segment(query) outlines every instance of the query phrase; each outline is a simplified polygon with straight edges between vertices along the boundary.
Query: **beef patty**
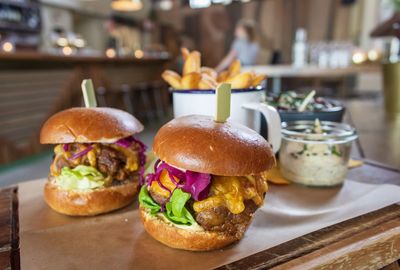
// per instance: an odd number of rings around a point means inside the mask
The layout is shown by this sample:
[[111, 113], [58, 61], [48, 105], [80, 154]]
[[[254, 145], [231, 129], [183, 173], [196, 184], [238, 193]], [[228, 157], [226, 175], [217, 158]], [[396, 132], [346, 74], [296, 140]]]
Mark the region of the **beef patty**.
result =
[[222, 232], [241, 238], [247, 227], [250, 223], [254, 213], [258, 207], [252, 200], [245, 200], [245, 207], [244, 211], [239, 214], [234, 214], [229, 211], [225, 206], [220, 206], [209, 209], [195, 214], [195, 219], [205, 230]]

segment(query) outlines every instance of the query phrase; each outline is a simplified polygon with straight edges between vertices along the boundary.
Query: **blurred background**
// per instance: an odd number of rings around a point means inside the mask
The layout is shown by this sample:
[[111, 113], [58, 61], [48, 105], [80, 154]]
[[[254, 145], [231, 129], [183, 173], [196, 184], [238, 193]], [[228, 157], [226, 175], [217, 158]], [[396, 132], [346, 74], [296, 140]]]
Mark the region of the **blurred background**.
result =
[[[146, 144], [151, 144], [152, 136], [159, 126], [172, 117], [170, 92], [160, 76], [163, 70], [170, 69], [181, 72], [183, 60], [180, 51], [181, 47], [200, 51], [202, 65], [222, 70], [240, 51], [240, 39], [242, 35], [250, 36], [256, 47], [254, 55], [249, 62], [242, 61], [242, 65], [267, 75], [265, 86], [267, 92], [277, 93], [288, 90], [307, 91], [314, 88], [318, 95], [333, 97], [350, 102], [368, 100], [370, 105], [357, 105], [356, 111], [360, 116], [364, 110], [375, 111], [379, 116], [376, 121], [382, 122], [385, 106], [388, 116], [399, 113], [400, 94], [399, 85], [400, 69], [398, 64], [400, 43], [400, 1], [396, 0], [112, 0], [0, 0], [0, 185], [46, 176], [52, 153], [50, 148], [38, 144], [39, 129], [47, 118], [56, 112], [69, 107], [82, 105], [80, 85], [83, 78], [93, 79], [99, 105], [121, 108], [133, 114], [148, 127], [142, 136]], [[395, 119], [396, 133], [390, 135], [390, 140], [395, 141], [399, 128]], [[394, 151], [393, 155], [399, 160], [400, 151]], [[391, 162], [393, 158], [389, 157], [383, 161]], [[385, 131], [388, 125], [384, 124], [381, 129]], [[398, 166], [398, 160], [391, 165]], [[387, 103], [383, 103], [385, 94]]]

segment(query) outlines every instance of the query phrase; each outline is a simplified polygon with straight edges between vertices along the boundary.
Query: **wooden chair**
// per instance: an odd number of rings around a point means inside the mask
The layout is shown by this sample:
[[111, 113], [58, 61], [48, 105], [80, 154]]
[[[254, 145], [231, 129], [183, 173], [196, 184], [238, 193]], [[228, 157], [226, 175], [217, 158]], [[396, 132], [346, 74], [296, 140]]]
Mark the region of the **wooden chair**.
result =
[[96, 96], [99, 106], [119, 108], [125, 110], [136, 117], [141, 121], [146, 122], [156, 121], [165, 118], [165, 115], [168, 113], [169, 107], [168, 93], [163, 83], [159, 81], [149, 83], [145, 82], [131, 86], [127, 84], [124, 84], [118, 87], [108, 87], [101, 86], [96, 89]]

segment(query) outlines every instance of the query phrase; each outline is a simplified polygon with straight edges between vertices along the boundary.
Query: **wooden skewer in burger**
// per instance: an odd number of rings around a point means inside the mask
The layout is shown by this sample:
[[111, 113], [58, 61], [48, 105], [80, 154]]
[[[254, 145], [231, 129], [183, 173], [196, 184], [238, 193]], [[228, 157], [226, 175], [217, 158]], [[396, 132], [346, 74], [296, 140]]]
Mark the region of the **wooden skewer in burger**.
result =
[[154, 172], [147, 175], [145, 185], [140, 189], [139, 198], [141, 219], [145, 229], [150, 235], [160, 242], [173, 248], [196, 251], [203, 251], [221, 248], [241, 239], [252, 220], [254, 212], [263, 205], [267, 184], [265, 172], [275, 165], [275, 159], [274, 154], [268, 142], [256, 132], [240, 124], [226, 121], [230, 113], [230, 84], [222, 84], [216, 90], [217, 102], [216, 117], [196, 115], [179, 117], [165, 124], [157, 133], [154, 140], [153, 149], [159, 159], [154, 166]]
[[91, 80], [83, 80], [82, 87], [86, 108], [72, 108], [56, 113], [45, 122], [40, 132], [40, 143], [45, 144], [55, 144], [53, 160], [50, 169], [48, 180], [44, 188], [44, 198], [47, 204], [54, 210], [63, 214], [77, 216], [87, 216], [100, 214], [121, 208], [133, 202], [138, 191], [140, 182], [143, 181], [143, 167], [145, 163], [145, 154], [146, 146], [133, 136], [143, 130], [143, 125], [134, 117], [126, 112], [112, 108], [96, 107], [96, 101]]

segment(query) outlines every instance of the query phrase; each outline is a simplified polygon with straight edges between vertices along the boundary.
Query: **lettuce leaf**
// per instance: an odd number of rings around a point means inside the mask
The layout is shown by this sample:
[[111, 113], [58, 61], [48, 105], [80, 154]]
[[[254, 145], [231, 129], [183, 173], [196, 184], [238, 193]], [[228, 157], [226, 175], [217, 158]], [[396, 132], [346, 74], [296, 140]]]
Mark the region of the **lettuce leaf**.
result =
[[96, 169], [92, 167], [83, 165], [80, 165], [72, 169], [67, 167], [63, 167], [60, 175], [56, 177], [56, 184], [65, 189], [72, 190], [83, 190], [94, 189], [104, 187], [105, 179], [101, 172]]
[[172, 222], [176, 224], [188, 225], [192, 225], [197, 223], [189, 211], [184, 207], [186, 203], [190, 198], [191, 197], [190, 193], [183, 192], [181, 189], [175, 189], [169, 201], [166, 205], [166, 209], [165, 216]]
[[[191, 196], [190, 193], [183, 192], [181, 189], [175, 189], [170, 198], [169, 202], [166, 203], [165, 208], [164, 216], [170, 221], [175, 224], [182, 225], [187, 225], [189, 226], [197, 223], [189, 211], [185, 207], [186, 202], [190, 199]], [[145, 208], [149, 210], [152, 215], [155, 215], [161, 211], [161, 206], [156, 202], [153, 199], [149, 194], [147, 186], [142, 186], [138, 197], [140, 205]]]
[[160, 205], [157, 204], [152, 198], [149, 194], [148, 190], [146, 185], [144, 185], [140, 190], [138, 198], [140, 205], [151, 211], [149, 212], [153, 215], [157, 214], [161, 209]]

